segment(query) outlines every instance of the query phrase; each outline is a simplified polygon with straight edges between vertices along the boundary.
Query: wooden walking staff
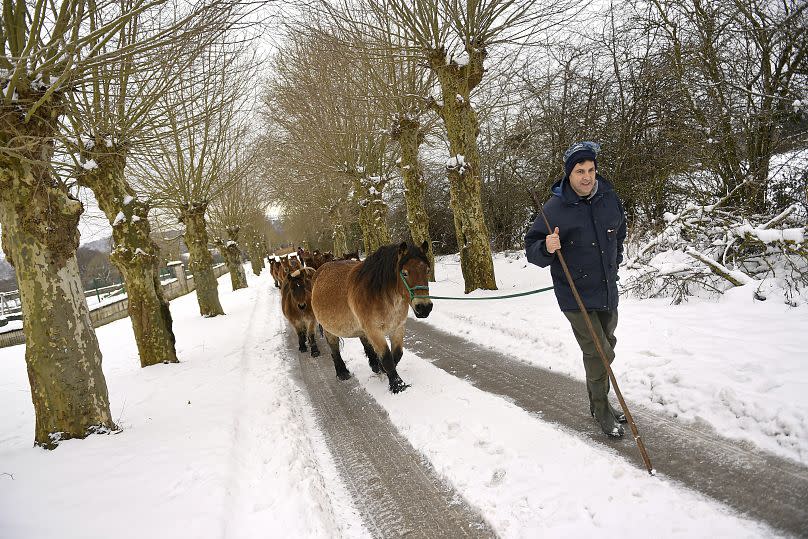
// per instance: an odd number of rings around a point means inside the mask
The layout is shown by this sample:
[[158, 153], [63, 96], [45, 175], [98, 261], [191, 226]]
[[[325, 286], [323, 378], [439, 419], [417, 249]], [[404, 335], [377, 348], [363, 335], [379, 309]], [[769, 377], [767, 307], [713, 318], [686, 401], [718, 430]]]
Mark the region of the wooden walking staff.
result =
[[[578, 292], [573, 280], [560, 248], [554, 252], [558, 257], [565, 275], [570, 285], [573, 294], [594, 342], [599, 355], [607, 372], [613, 388], [625, 415], [647, 470], [652, 475], [656, 474], [632, 416], [618, 386], [617, 381], [611, 368], [601, 344], [592, 324], [588, 313]], [[547, 227], [548, 233], [554, 230], [549, 223], [543, 211], [543, 207], [534, 191], [530, 191], [536, 205]]]

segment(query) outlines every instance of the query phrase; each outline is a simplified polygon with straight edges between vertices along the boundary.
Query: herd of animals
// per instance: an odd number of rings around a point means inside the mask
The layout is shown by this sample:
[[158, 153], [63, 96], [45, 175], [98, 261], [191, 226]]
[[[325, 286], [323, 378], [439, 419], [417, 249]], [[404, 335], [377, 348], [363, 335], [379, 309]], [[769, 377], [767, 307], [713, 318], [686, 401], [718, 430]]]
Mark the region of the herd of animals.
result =
[[312, 358], [320, 355], [316, 334], [318, 328], [329, 346], [337, 377], [346, 381], [351, 375], [341, 356], [339, 344], [341, 338], [360, 338], [370, 366], [374, 373], [387, 375], [391, 392], [398, 393], [409, 387], [398, 374], [397, 367], [402, 356], [406, 318], [410, 307], [418, 318], [426, 318], [433, 308], [429, 294], [430, 265], [426, 254], [428, 245], [424, 242], [421, 246], [403, 243], [382, 246], [363, 260], [359, 260], [358, 253], [349, 253], [338, 259], [330, 253], [311, 252], [301, 249], [288, 255], [270, 256], [270, 269], [276, 287], [280, 288], [282, 309], [284, 315], [297, 334], [300, 352], [310, 351]]

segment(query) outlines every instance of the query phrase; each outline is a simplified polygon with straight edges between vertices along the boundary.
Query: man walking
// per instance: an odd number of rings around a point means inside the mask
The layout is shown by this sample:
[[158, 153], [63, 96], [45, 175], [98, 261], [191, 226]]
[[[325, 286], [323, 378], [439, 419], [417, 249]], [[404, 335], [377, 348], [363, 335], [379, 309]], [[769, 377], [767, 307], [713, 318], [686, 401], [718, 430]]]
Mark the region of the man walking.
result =
[[590, 403], [590, 413], [598, 422], [603, 432], [617, 438], [625, 433], [620, 423], [627, 421], [623, 413], [613, 408], [607, 399], [610, 388], [608, 375], [555, 252], [563, 248], [564, 257], [599, 340], [609, 362], [613, 361], [616, 342], [614, 334], [618, 320], [618, 267], [622, 260], [623, 244], [626, 234], [626, 222], [622, 203], [610, 183], [597, 173], [597, 155], [600, 145], [590, 142], [579, 142], [569, 147], [564, 155], [565, 176], [552, 186], [552, 195], [543, 207], [543, 211], [553, 230], [548, 230], [541, 215], [537, 217], [525, 240], [528, 261], [541, 267], [550, 266], [556, 298], [562, 311], [569, 321], [576, 339], [582, 351]]

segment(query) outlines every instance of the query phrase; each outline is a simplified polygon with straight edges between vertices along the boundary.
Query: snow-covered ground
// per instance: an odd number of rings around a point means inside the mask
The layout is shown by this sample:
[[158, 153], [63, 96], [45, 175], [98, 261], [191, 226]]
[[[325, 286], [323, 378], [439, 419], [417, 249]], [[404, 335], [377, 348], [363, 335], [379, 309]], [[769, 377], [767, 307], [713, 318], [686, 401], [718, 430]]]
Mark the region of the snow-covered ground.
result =
[[[808, 459], [808, 306], [794, 308], [774, 300], [762, 302], [753, 299], [754, 290], [744, 286], [727, 292], [718, 302], [697, 299], [675, 306], [665, 299], [641, 300], [621, 297], [614, 371], [625, 398], [686, 421], [704, 421], [726, 436], [750, 441], [766, 450], [806, 464]], [[437, 301], [427, 323], [528, 362], [584, 379], [581, 355], [568, 324], [551, 292], [500, 301]], [[527, 263], [523, 252], [495, 254], [495, 269], [499, 291], [476, 291], [471, 297], [495, 296], [552, 285], [549, 271]], [[462, 275], [457, 256], [443, 257], [436, 272], [438, 280], [430, 289], [433, 295], [462, 296]]]
[[[32, 448], [34, 420], [21, 345], [0, 350], [0, 534], [4, 539], [140, 537], [246, 538], [257, 537], [366, 537], [366, 531], [344, 487], [300, 389], [289, 375], [298, 351], [288, 348], [278, 295], [267, 271], [260, 277], [249, 276], [250, 288], [231, 293], [227, 274], [220, 279], [220, 296], [227, 316], [201, 319], [193, 294], [171, 301], [180, 364], [140, 368], [130, 322], [126, 318], [98, 329], [114, 418], [123, 429], [119, 434], [64, 442], [53, 452]], [[632, 537], [771, 537], [772, 530], [739, 517], [721, 505], [678, 487], [662, 477], [653, 479], [633, 465], [527, 413], [505, 399], [482, 392], [405, 350], [400, 372], [413, 387], [398, 396], [387, 393], [385, 381], [370, 373], [358, 341], [346, 340], [343, 356], [360, 383], [386, 410], [399, 430], [503, 537], [568, 537], [601, 533]], [[616, 370], [627, 397], [688, 419], [702, 418], [728, 434], [749, 438], [762, 446], [803, 461], [805, 454], [805, 377], [798, 352], [805, 349], [806, 311], [753, 302], [738, 294], [721, 302], [670, 306], [660, 301], [623, 301]], [[550, 293], [494, 302], [438, 302], [427, 322], [495, 348], [501, 348], [526, 360], [581, 376], [580, 361], [571, 334]], [[513, 254], [495, 258], [500, 292], [477, 292], [487, 296], [538, 287], [548, 282], [546, 271], [526, 266], [524, 258]], [[434, 294], [459, 295], [462, 291], [459, 267], [450, 256], [440, 262]], [[331, 362], [327, 353], [317, 361]]]

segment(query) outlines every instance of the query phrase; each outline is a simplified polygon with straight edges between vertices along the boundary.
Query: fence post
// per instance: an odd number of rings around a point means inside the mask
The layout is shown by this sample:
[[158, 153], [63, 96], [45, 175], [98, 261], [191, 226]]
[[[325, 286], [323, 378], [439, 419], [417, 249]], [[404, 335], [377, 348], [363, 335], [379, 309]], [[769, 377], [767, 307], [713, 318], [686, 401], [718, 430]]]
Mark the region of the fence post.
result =
[[174, 274], [177, 279], [183, 294], [188, 293], [188, 288], [187, 279], [182, 261], [171, 261], [166, 265], [174, 271]]

